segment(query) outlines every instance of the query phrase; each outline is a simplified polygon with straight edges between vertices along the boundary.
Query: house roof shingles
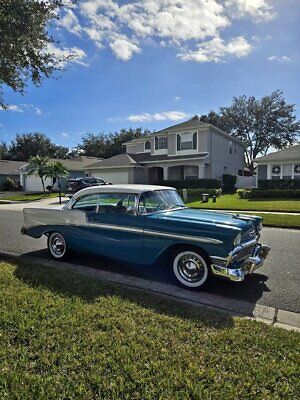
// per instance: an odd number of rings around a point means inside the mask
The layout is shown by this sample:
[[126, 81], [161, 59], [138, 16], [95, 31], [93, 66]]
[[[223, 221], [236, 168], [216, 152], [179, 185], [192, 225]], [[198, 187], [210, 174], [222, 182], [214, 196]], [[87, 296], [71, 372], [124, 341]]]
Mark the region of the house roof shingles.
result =
[[136, 162], [133, 158], [133, 155], [125, 153], [124, 153], [117, 155], [104, 160], [99, 162], [94, 163], [85, 168], [86, 169], [94, 169], [112, 167], [118, 167], [127, 166], [129, 167], [136, 164]]
[[123, 153], [104, 160], [100, 162], [93, 164], [85, 169], [98, 169], [107, 168], [112, 167], [110, 168], [127, 167], [131, 167], [135, 165], [143, 165], [143, 163], [149, 163], [159, 161], [179, 161], [182, 159], [195, 159], [204, 158], [209, 154], [207, 152], [203, 153], [200, 153], [187, 156], [178, 156], [156, 155], [152, 155], [149, 153], [145, 153], [133, 154]]
[[20, 171], [18, 170], [27, 163], [23, 161], [3, 160], [1, 158], [0, 163], [0, 175], [19, 175]]
[[300, 144], [294, 146], [268, 154], [262, 157], [255, 159], [255, 162], [259, 163], [271, 161], [295, 161], [300, 160]]

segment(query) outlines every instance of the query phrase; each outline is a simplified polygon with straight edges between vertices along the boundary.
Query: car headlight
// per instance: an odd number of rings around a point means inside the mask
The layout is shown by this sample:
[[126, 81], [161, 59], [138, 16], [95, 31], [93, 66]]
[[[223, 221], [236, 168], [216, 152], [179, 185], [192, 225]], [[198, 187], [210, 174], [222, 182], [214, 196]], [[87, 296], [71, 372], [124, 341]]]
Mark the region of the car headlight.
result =
[[242, 237], [241, 233], [239, 233], [234, 240], [234, 243], [233, 243], [235, 247], [239, 245], [241, 242], [241, 235]]
[[263, 220], [260, 220], [260, 221], [257, 228], [258, 228], [258, 231], [262, 230], [263, 226]]

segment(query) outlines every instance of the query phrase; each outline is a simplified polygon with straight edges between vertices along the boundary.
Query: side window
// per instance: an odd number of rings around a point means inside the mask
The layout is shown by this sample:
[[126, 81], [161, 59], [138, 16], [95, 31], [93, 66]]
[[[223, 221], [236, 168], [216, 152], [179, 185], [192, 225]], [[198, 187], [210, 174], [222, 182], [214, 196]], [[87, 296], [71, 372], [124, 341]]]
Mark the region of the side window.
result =
[[74, 205], [73, 204], [73, 209], [76, 209], [81, 210], [86, 212], [91, 211], [97, 211], [98, 203], [99, 199], [99, 195], [97, 194], [95, 195], [88, 195], [78, 199]]
[[99, 207], [98, 212], [101, 213], [112, 214], [116, 214], [120, 215], [122, 214], [133, 215], [135, 212], [136, 194], [118, 193], [103, 193], [99, 195]]

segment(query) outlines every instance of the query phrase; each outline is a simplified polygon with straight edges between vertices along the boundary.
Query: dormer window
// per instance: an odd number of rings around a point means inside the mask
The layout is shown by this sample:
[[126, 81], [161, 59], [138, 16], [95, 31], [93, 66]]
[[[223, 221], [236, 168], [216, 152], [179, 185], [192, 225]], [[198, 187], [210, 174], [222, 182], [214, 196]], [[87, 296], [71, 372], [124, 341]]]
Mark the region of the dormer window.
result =
[[145, 144], [145, 148], [144, 146], [145, 152], [147, 152], [151, 150], [151, 142], [150, 141], [146, 141]]
[[177, 137], [177, 151], [192, 150], [197, 150], [197, 132], [193, 132], [195, 133], [188, 133], [178, 134]]

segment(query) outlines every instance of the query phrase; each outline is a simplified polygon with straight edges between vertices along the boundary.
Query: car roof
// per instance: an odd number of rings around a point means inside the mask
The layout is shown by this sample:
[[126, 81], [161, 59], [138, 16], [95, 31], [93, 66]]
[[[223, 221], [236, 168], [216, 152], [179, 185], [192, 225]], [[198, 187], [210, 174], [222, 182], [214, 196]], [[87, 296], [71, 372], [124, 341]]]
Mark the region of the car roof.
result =
[[166, 190], [175, 190], [175, 188], [166, 186], [150, 185], [128, 184], [112, 184], [114, 185], [100, 186], [95, 186], [83, 189], [79, 191], [74, 194], [74, 198], [77, 198], [87, 194], [108, 193], [131, 193], [138, 194], [149, 191]]

